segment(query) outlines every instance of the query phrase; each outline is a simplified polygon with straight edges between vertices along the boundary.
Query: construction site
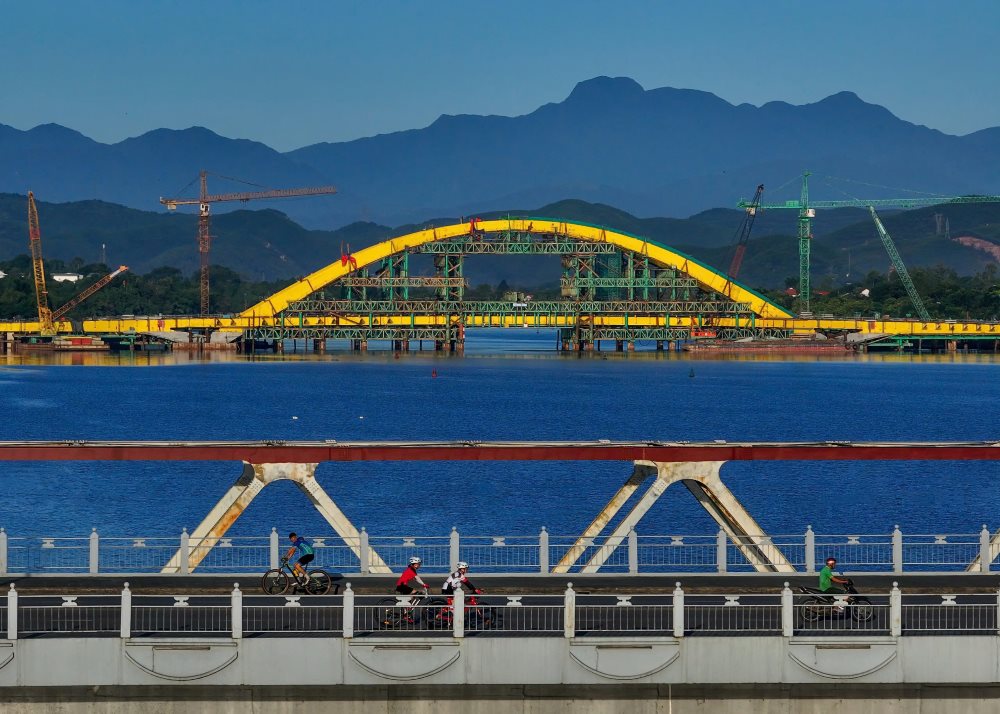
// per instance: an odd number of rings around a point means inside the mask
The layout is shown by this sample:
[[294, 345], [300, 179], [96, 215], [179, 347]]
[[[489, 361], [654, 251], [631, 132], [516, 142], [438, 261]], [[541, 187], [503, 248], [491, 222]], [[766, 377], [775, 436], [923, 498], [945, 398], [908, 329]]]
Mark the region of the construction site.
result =
[[[449, 225], [429, 227], [385, 240], [353, 253], [342, 249], [339, 258], [238, 313], [212, 314], [210, 282], [210, 210], [213, 203], [335, 194], [334, 186], [211, 194], [203, 170], [197, 198], [160, 198], [166, 209], [197, 205], [200, 294], [200, 315], [119, 316], [95, 319], [72, 319], [72, 311], [129, 269], [121, 265], [55, 310], [49, 305], [39, 217], [33, 193], [28, 193], [29, 238], [38, 320], [0, 320], [0, 350], [118, 350], [223, 349], [284, 352], [290, 345], [325, 353], [327, 349], [464, 352], [468, 331], [480, 328], [543, 328], [557, 331], [556, 349], [566, 352], [705, 349], [838, 352], [880, 350], [923, 352], [975, 351], [996, 352], [1000, 343], [1000, 322], [937, 320], [926, 307], [877, 211], [962, 203], [1000, 202], [1000, 195], [829, 201], [809, 201], [809, 173], [803, 175], [799, 200], [766, 204], [761, 184], [752, 199], [739, 202], [744, 218], [737, 232], [730, 268], [723, 272], [658, 242], [610, 228], [549, 217], [473, 218]], [[813, 314], [810, 309], [812, 224], [818, 208], [866, 207], [888, 256], [912, 304], [914, 318], [877, 319]], [[739, 281], [739, 276], [756, 215], [770, 210], [797, 212], [799, 263], [797, 315]], [[470, 256], [559, 256], [559, 299], [538, 299], [514, 290], [492, 300], [470, 299], [464, 262]]]

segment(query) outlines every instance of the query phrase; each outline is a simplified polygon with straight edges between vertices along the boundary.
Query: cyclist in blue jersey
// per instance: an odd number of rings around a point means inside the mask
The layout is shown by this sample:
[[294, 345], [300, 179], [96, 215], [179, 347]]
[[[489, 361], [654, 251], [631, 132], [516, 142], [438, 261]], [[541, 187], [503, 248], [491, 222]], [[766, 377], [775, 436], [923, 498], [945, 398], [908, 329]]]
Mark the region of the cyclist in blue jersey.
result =
[[305, 582], [307, 578], [305, 566], [314, 559], [314, 551], [312, 545], [303, 537], [291, 532], [288, 537], [292, 544], [285, 556], [285, 559], [291, 561], [292, 555], [298, 550], [299, 556], [292, 564], [293, 572], [300, 583]]

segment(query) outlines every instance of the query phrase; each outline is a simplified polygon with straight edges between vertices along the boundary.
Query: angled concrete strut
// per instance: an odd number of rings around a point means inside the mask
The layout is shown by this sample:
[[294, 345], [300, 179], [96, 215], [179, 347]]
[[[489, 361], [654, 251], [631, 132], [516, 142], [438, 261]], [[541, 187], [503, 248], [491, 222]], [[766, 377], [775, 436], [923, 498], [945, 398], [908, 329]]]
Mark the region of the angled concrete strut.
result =
[[[294, 482], [305, 494], [324, 518], [357, 556], [361, 558], [360, 533], [315, 479], [316, 463], [274, 463], [252, 464], [244, 462], [243, 473], [190, 535], [189, 542], [188, 572], [192, 572], [228, 530], [265, 486], [277, 480], [289, 480]], [[392, 572], [379, 555], [369, 548], [368, 552], [370, 573], [387, 573]], [[177, 573], [181, 571], [182, 549], [178, 550], [160, 572], [167, 573]]]
[[653, 477], [653, 482], [635, 505], [582, 568], [583, 573], [596, 573], [652, 506], [672, 483], [682, 482], [759, 572], [796, 572], [793, 567], [721, 479], [720, 470], [725, 461], [707, 462], [669, 462], [635, 461], [633, 473], [553, 569], [557, 573], [568, 572], [629, 499], [648, 478]]

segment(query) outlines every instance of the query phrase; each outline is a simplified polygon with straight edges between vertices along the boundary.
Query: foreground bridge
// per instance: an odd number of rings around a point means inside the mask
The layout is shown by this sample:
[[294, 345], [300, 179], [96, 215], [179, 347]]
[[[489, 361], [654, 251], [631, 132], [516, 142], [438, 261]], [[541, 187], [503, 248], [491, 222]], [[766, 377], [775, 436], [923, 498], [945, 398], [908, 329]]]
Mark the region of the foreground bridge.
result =
[[568, 585], [560, 596], [515, 595], [472, 602], [459, 589], [453, 605], [422, 605], [409, 609], [391, 597], [387, 603], [355, 594], [349, 586], [340, 596], [262, 597], [235, 589], [227, 596], [155, 596], [136, 594], [126, 583], [118, 596], [24, 597], [12, 586], [0, 601], [0, 704], [5, 712], [80, 711], [136, 712], [293, 711], [320, 706], [328, 712], [392, 712], [433, 707], [434, 712], [562, 712], [573, 706], [607, 713], [731, 711], [791, 714], [833, 708], [846, 714], [907, 708], [958, 714], [994, 710], [1000, 694], [994, 684], [1000, 679], [998, 593], [909, 595], [895, 586], [883, 593], [866, 593], [872, 604], [837, 614], [833, 605], [815, 605], [785, 585], [767, 593], [690, 594], [678, 583], [660, 595], [587, 595]]
[[[1000, 323], [796, 316], [758, 293], [683, 253], [637, 236], [599, 226], [545, 218], [510, 218], [462, 223], [421, 230], [376, 244], [324, 267], [236, 315], [199, 317], [177, 316], [124, 317], [59, 323], [58, 332], [100, 335], [117, 344], [153, 339], [200, 344], [215, 332], [224, 339], [240, 340], [249, 348], [265, 340], [280, 350], [286, 340], [311, 340], [320, 348], [330, 339], [349, 339], [354, 349], [365, 350], [369, 340], [389, 341], [395, 349], [408, 350], [412, 342], [428, 341], [438, 350], [461, 351], [467, 329], [482, 327], [559, 328], [562, 349], [587, 350], [609, 339], [620, 349], [633, 349], [637, 340], [654, 341], [659, 349], [700, 339], [782, 338], [823, 333], [834, 338], [856, 335], [855, 345], [888, 340], [900, 348], [916, 340], [948, 350], [963, 342], [995, 351], [1000, 340]], [[561, 299], [537, 301], [516, 292], [497, 300], [470, 300], [466, 294], [465, 258], [480, 255], [518, 255], [557, 256], [561, 262]], [[13, 341], [38, 332], [37, 322], [0, 322], [0, 331]], [[432, 274], [414, 274], [413, 269], [428, 269]]]
[[[706, 544], [717, 551], [716, 563], [729, 564], [728, 548], [735, 548], [737, 560], [760, 572], [795, 573], [799, 567], [814, 570], [815, 534], [807, 531], [803, 545], [778, 543], [768, 535], [722, 479], [722, 468], [728, 461], [901, 460], [1000, 460], [1000, 442], [882, 443], [834, 442], [793, 443], [583, 442], [369, 442], [365, 443], [313, 442], [68, 442], [0, 442], [0, 461], [152, 460], [157, 461], [242, 461], [243, 472], [192, 533], [183, 533], [162, 573], [191, 573], [206, 559], [257, 495], [268, 485], [281, 479], [294, 482], [328, 523], [364, 573], [390, 573], [394, 562], [374, 547], [366, 532], [359, 530], [315, 478], [319, 462], [398, 461], [602, 461], [631, 462], [631, 472], [586, 529], [566, 547], [558, 549], [558, 559], [550, 568], [548, 535], [543, 530], [536, 547], [541, 571], [595, 573], [626, 552], [630, 570], [638, 568], [638, 524], [672, 484], [682, 483], [719, 526], [718, 541]], [[992, 535], [985, 529], [974, 537], [965, 562], [967, 570], [987, 571], [1000, 551], [1000, 531]], [[893, 563], [902, 562], [903, 535], [897, 531], [890, 542]], [[458, 533], [452, 533], [444, 565], [458, 561]], [[0, 532], [0, 551], [6, 559], [7, 535]], [[388, 549], [398, 556], [416, 541]], [[99, 555], [92, 555], [90, 563], [99, 562]], [[96, 554], [97, 543], [86, 546]], [[273, 557], [277, 545], [268, 544]]]

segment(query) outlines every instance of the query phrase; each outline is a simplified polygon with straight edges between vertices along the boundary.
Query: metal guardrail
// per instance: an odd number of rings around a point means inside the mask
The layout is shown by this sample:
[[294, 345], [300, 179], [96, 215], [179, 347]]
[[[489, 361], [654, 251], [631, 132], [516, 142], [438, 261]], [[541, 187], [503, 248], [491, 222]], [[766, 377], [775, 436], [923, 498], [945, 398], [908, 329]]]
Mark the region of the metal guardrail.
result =
[[[494, 536], [464, 536], [453, 530], [449, 536], [371, 536], [363, 529], [357, 538], [322, 535], [309, 537], [315, 548], [314, 566], [334, 572], [364, 575], [377, 571], [383, 562], [392, 571], [402, 570], [411, 556], [418, 555], [424, 560], [424, 573], [447, 573], [461, 560], [468, 562], [474, 571], [481, 574], [537, 573], [541, 574], [594, 573], [752, 573], [759, 562], [785, 563], [798, 572], [813, 573], [828, 555], [837, 557], [840, 569], [858, 572], [990, 571], [994, 555], [990, 532], [985, 526], [977, 533], [949, 534], [903, 534], [898, 528], [883, 534], [815, 534], [810, 527], [803, 534], [730, 536], [721, 531], [713, 535], [641, 535], [633, 531], [618, 540], [553, 535], [542, 529], [538, 535]], [[163, 572], [233, 574], [259, 573], [277, 566], [284, 545], [275, 529], [265, 537], [196, 538], [185, 530], [178, 537], [106, 537], [95, 530], [87, 537], [10, 536], [0, 527], [0, 574], [135, 574]]]
[[679, 582], [671, 593], [656, 595], [578, 595], [570, 584], [563, 595], [470, 596], [457, 590], [451, 603], [443, 597], [417, 600], [394, 596], [357, 598], [349, 585], [341, 596], [244, 596], [237, 586], [229, 596], [133, 596], [127, 584], [119, 596], [22, 596], [11, 586], [0, 610], [0, 634], [11, 640], [27, 637], [117, 636], [121, 638], [207, 636], [239, 639], [245, 636], [303, 636], [393, 638], [402, 636], [435, 637], [587, 637], [798, 636], [911, 636], [1000, 634], [1000, 592], [954, 595], [904, 595], [895, 584], [890, 592], [856, 596], [795, 593], [787, 585], [778, 593], [686, 595]]

